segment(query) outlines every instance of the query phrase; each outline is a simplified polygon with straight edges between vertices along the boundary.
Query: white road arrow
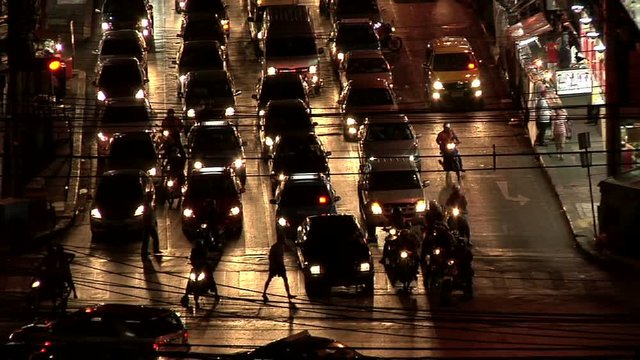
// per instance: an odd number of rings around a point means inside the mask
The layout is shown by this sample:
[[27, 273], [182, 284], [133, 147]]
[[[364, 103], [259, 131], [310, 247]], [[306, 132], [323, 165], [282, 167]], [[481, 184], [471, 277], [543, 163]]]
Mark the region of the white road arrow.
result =
[[510, 195], [509, 194], [507, 181], [496, 181], [497, 184], [501, 192], [505, 199], [510, 201], [517, 202], [521, 205], [525, 205], [530, 199], [524, 196], [519, 194], [515, 197]]

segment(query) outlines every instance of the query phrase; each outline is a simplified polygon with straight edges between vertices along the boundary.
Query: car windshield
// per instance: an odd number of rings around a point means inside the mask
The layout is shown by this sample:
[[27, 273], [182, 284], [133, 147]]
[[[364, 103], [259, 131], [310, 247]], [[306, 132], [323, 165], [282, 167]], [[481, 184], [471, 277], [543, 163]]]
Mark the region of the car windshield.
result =
[[315, 38], [310, 36], [297, 36], [275, 37], [270, 36], [266, 39], [265, 48], [265, 55], [267, 58], [276, 57], [301, 56], [313, 56], [317, 55], [317, 48], [315, 42]]
[[477, 65], [473, 56], [469, 53], [445, 53], [443, 54], [435, 54], [433, 62], [433, 71], [464, 71], [477, 68]]
[[221, 13], [225, 11], [225, 4], [220, 0], [188, 0], [185, 5], [184, 11], [188, 13], [198, 12]]
[[369, 124], [368, 129], [366, 140], [375, 141], [387, 141], [410, 140], [414, 138], [410, 128], [408, 124], [404, 123], [400, 123], [396, 124]]
[[101, 50], [101, 55], [127, 55], [134, 56], [140, 59], [143, 54], [143, 50], [138, 41], [134, 39], [104, 39]]
[[265, 119], [265, 126], [264, 130], [268, 133], [282, 131], [305, 130], [312, 130], [312, 123], [309, 114], [301, 108], [283, 108], [279, 109], [275, 108], [271, 108]]
[[104, 87], [121, 86], [127, 84], [142, 87], [143, 81], [142, 73], [137, 66], [104, 66], [101, 71], [98, 83], [98, 86]]
[[183, 51], [179, 60], [180, 67], [181, 66], [202, 69], [223, 69], [223, 60], [218, 50], [214, 47], [196, 47], [192, 48], [186, 47]]
[[372, 27], [370, 26], [345, 26], [339, 30], [336, 39], [336, 45], [344, 52], [355, 49], [378, 49], [379, 47], [378, 39]]
[[347, 73], [372, 73], [389, 72], [390, 70], [387, 62], [382, 58], [358, 58], [354, 59], [352, 58], [348, 61], [347, 68]]
[[198, 132], [193, 141], [192, 147], [191, 151], [200, 154], [210, 154], [214, 155], [219, 151], [223, 150], [238, 149], [239, 147], [239, 142], [235, 135], [231, 129], [226, 130], [214, 131], [208, 131]]
[[308, 238], [309, 243], [318, 243], [318, 245], [323, 244], [332, 248], [335, 246], [342, 246], [346, 241], [350, 242], [361, 243], [362, 237], [354, 236], [359, 234], [358, 228], [352, 217], [346, 216], [332, 216], [328, 217], [322, 216], [312, 218]]
[[[277, 157], [294, 157], [299, 156], [302, 158], [315, 158], [319, 157], [324, 159], [325, 155], [323, 148], [317, 141], [301, 139], [298, 140], [296, 137], [285, 137], [279, 143], [278, 141], [275, 151]], [[296, 140], [289, 141], [293, 138]]]
[[269, 100], [294, 99], [305, 99], [305, 93], [303, 85], [300, 81], [284, 81], [280, 82], [275, 82], [271, 83], [265, 82], [261, 88], [260, 97], [261, 102], [265, 103]]
[[190, 198], [208, 199], [228, 197], [237, 195], [237, 191], [230, 176], [221, 174], [222, 175], [205, 175], [203, 176], [199, 175], [193, 176], [188, 180], [187, 192], [186, 196]]
[[119, 17], [128, 18], [135, 18], [146, 17], [146, 8], [144, 0], [106, 0], [103, 5], [103, 13], [112, 14], [118, 14]]
[[204, 40], [213, 40], [217, 41], [222, 45], [226, 45], [226, 37], [223, 30], [220, 26], [219, 22], [215, 22], [215, 17], [206, 21], [188, 21], [183, 30], [183, 41]]
[[157, 155], [153, 143], [150, 138], [149, 140], [141, 139], [129, 139], [126, 137], [122, 138], [119, 138], [113, 141], [110, 148], [109, 155], [110, 159], [129, 159], [133, 157], [143, 159], [156, 159]]
[[96, 192], [96, 202], [99, 203], [140, 202], [142, 198], [142, 188], [136, 176], [108, 176], [103, 178], [102, 178]]
[[281, 194], [279, 204], [280, 206], [295, 207], [325, 206], [329, 205], [331, 198], [327, 188], [324, 184], [318, 183], [320, 184], [297, 184], [293, 186], [285, 186]]
[[228, 82], [195, 83], [191, 82], [187, 84], [185, 95], [185, 98], [189, 99], [186, 101], [190, 103], [192, 99], [203, 99], [208, 100], [212, 98], [233, 98], [233, 92], [231, 87]]
[[413, 171], [382, 171], [380, 172], [371, 172], [369, 180], [369, 190], [373, 191], [390, 190], [417, 189], [421, 189], [421, 184], [417, 172]]
[[394, 99], [392, 93], [388, 89], [384, 88], [352, 88], [350, 91], [346, 102], [348, 106], [365, 106], [388, 105], [394, 105]]
[[148, 112], [145, 106], [109, 106], [105, 108], [102, 119], [102, 124], [114, 124], [128, 122], [147, 122], [151, 120]]
[[339, 17], [355, 14], [379, 14], [379, 9], [375, 0], [340, 0], [336, 2], [335, 10], [335, 14]]

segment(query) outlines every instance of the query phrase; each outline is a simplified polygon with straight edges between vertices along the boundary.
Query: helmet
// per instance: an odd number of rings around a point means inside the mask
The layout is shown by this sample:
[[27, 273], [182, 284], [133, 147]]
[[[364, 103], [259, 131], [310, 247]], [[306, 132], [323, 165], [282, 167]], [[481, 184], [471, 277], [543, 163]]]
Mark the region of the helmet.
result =
[[436, 201], [431, 199], [428, 203], [428, 207], [425, 216], [427, 219], [427, 221], [442, 221], [444, 218], [444, 212], [441, 205]]
[[446, 121], [443, 125], [443, 129], [447, 130], [451, 128], [451, 123], [447, 122]]
[[169, 110], [168, 108], [167, 115], [174, 115], [175, 113], [174, 109], [173, 108], [170, 108]]
[[453, 183], [452, 190], [454, 192], [460, 192], [461, 190], [461, 188], [459, 184], [455, 183], [454, 185]]

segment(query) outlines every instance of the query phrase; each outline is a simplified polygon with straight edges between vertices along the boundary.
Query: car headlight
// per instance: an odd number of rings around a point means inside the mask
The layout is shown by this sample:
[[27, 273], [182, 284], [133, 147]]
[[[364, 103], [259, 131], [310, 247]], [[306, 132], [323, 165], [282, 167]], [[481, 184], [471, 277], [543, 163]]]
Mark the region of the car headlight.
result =
[[186, 79], [186, 75], [180, 75], [179, 78], [180, 82], [183, 83], [184, 83]]
[[360, 264], [359, 268], [361, 272], [369, 272], [370, 270], [370, 264], [368, 262], [364, 262]]
[[200, 161], [195, 161], [193, 165], [194, 169], [201, 169], [203, 167], [203, 163]]
[[259, 31], [256, 36], [258, 40], [259, 39], [262, 39], [263, 35], [263, 32], [261, 31]]
[[187, 117], [192, 118], [194, 118], [196, 114], [195, 109], [188, 109], [187, 113]]
[[321, 266], [319, 265], [313, 265], [309, 267], [309, 270], [312, 275], [317, 275], [321, 273]]
[[460, 215], [460, 209], [458, 207], [454, 207], [452, 210], [452, 214], [455, 218], [456, 217]]
[[356, 119], [352, 117], [348, 117], [346, 120], [347, 127], [348, 126], [352, 126], [357, 124], [357, 123]]
[[309, 73], [313, 74], [317, 73], [317, 66], [315, 65], [311, 65], [310, 67], [309, 65], [308, 71], [309, 69]]
[[36, 280], [32, 282], [31, 287], [32, 288], [38, 288], [41, 284], [42, 283], [38, 280]]
[[223, 19], [220, 21], [224, 31], [229, 31], [230, 29], [230, 21], [227, 19]]
[[447, 261], [447, 264], [450, 266], [454, 265], [455, 261], [454, 259], [451, 259]]
[[194, 213], [192, 209], [188, 208], [185, 208], [183, 211], [183, 216], [187, 218], [191, 218], [194, 217]]
[[105, 133], [99, 132], [97, 135], [98, 139], [103, 142], [105, 142], [109, 141], [109, 137], [105, 135], [103, 134]]
[[340, 61], [344, 60], [344, 53], [340, 52], [337, 55], [337, 59]]
[[288, 225], [288, 221], [283, 217], [280, 217], [278, 220], [278, 225], [282, 227], [286, 227]]
[[186, 1], [180, 1], [179, 4], [180, 9], [184, 10], [184, 9], [186, 5]]
[[435, 255], [439, 255], [441, 253], [441, 249], [440, 248], [436, 248], [433, 250], [433, 254]]
[[264, 116], [266, 112], [265, 111], [264, 109], [260, 109], [258, 112], [259, 117], [260, 116]]
[[416, 211], [418, 212], [422, 212], [426, 211], [427, 205], [426, 201], [421, 199], [422, 200], [418, 200], [416, 204]]
[[471, 87], [473, 88], [477, 88], [481, 86], [481, 82], [480, 79], [474, 79], [471, 83]]
[[148, 27], [149, 25], [149, 20], [146, 18], [142, 18], [140, 21], [140, 25], [143, 27]]
[[374, 215], [381, 215], [383, 212], [383, 210], [381, 206], [378, 202], [375, 202], [371, 204], [371, 210]]
[[139, 205], [134, 212], [134, 216], [139, 216], [143, 215], [144, 211], [144, 207], [143, 205]]
[[389, 234], [393, 236], [397, 235], [397, 231], [398, 232], [396, 228], [392, 228], [389, 230]]
[[241, 159], [235, 159], [233, 163], [233, 166], [236, 168], [240, 168], [244, 165], [244, 161]]
[[270, 147], [273, 146], [274, 142], [272, 138], [267, 136], [265, 139], [265, 144]]
[[157, 174], [157, 169], [154, 167], [153, 167], [148, 170], [147, 169], [147, 174], [150, 176], [156, 176]]
[[137, 99], [143, 99], [145, 96], [144, 90], [142, 89], [140, 89], [136, 92], [135, 97]]
[[100, 101], [105, 101], [107, 97], [105, 93], [102, 91], [98, 91], [97, 94], [97, 100]]
[[280, 181], [284, 181], [286, 177], [284, 173], [280, 173], [278, 176], [278, 180]]
[[406, 259], [408, 256], [408, 252], [406, 251], [402, 251], [400, 252], [400, 256], [402, 259]]
[[104, 31], [106, 31], [110, 29], [111, 28], [111, 24], [107, 22], [102, 22], [101, 25], [101, 29]]
[[96, 219], [101, 219], [102, 217], [100, 212], [98, 208], [93, 208], [90, 213], [91, 217], [95, 218]]
[[235, 114], [235, 110], [234, 107], [227, 107], [225, 110], [225, 116], [233, 116]]
[[444, 88], [444, 87], [443, 83], [439, 81], [435, 81], [433, 84], [433, 88], [436, 90], [443, 90]]
[[236, 206], [235, 206], [231, 208], [229, 212], [229, 215], [233, 216], [237, 216], [240, 212], [240, 207]]
[[267, 70], [267, 75], [275, 75], [277, 71], [275, 67], [268, 67]]

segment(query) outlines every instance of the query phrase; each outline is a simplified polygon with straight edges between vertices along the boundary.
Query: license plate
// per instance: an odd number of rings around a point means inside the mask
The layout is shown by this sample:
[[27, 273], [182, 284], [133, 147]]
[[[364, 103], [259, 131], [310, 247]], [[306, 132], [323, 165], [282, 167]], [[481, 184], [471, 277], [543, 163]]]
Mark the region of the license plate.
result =
[[451, 276], [445, 276], [444, 275], [443, 280], [453, 280], [453, 277]]
[[460, 97], [464, 96], [464, 92], [460, 90], [453, 90], [455, 91], [451, 91], [451, 96], [454, 97]]

